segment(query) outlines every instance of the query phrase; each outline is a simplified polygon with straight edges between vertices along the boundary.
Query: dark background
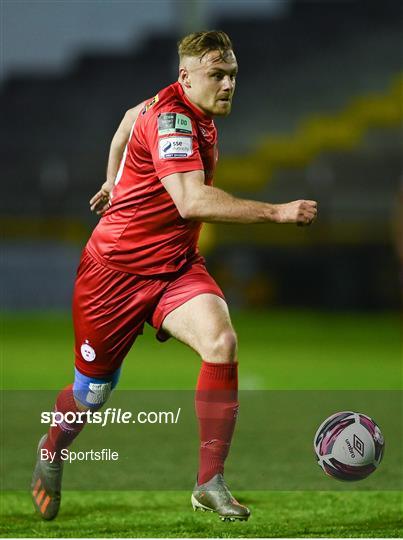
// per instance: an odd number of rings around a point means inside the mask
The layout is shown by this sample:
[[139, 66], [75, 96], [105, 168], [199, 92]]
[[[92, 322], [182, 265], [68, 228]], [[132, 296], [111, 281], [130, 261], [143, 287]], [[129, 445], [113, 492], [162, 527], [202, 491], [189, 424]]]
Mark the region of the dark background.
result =
[[6, 310], [68, 308], [75, 271], [81, 250], [98, 219], [89, 212], [88, 201], [104, 180], [109, 143], [125, 111], [174, 81], [177, 75], [176, 40], [185, 33], [202, 28], [219, 28], [231, 35], [239, 64], [239, 77], [231, 117], [217, 121], [220, 137], [220, 162], [215, 182], [226, 190], [245, 197], [278, 202], [310, 197], [319, 201], [319, 219], [312, 227], [207, 225], [201, 244], [210, 269], [226, 293], [231, 306], [240, 308], [282, 306], [334, 309], [374, 310], [397, 309], [399, 305], [399, 232], [399, 209], [403, 200], [402, 175], [402, 42], [403, 4], [398, 0], [293, 1], [253, 2], [130, 2], [110, 1], [76, 2], [6, 1], [2, 2], [2, 81], [0, 91], [2, 178], [2, 195], [0, 199], [3, 306]]

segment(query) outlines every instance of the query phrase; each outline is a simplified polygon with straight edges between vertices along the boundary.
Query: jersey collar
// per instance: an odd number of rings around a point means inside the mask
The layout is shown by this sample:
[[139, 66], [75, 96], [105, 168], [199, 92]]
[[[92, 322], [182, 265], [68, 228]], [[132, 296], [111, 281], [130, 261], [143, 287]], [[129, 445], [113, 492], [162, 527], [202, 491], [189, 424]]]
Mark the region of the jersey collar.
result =
[[179, 82], [175, 82], [174, 85], [182, 99], [186, 104], [194, 113], [199, 119], [206, 121], [212, 121], [212, 117], [206, 114], [189, 100], [184, 91], [182, 86]]

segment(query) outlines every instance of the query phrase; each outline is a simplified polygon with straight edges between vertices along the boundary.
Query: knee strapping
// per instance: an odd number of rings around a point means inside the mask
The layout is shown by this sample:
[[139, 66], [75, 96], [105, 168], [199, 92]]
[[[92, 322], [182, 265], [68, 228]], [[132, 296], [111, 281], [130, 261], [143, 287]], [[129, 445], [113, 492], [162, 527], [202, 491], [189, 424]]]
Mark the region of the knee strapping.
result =
[[75, 368], [75, 378], [73, 388], [73, 392], [75, 399], [85, 406], [91, 409], [98, 409], [104, 405], [108, 399], [112, 391], [115, 387], [118, 381], [120, 373], [120, 368], [109, 377], [101, 379], [91, 377], [84, 375]]

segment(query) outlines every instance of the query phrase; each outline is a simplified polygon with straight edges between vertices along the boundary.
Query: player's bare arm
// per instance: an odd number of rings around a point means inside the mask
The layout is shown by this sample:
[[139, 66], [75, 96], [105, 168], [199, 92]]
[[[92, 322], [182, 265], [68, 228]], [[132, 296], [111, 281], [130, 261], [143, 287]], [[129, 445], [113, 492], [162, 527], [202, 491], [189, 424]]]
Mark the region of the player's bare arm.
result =
[[283, 204], [275, 204], [238, 198], [218, 188], [204, 184], [204, 171], [192, 171], [183, 173], [176, 173], [162, 178], [162, 183], [172, 198], [181, 216], [186, 219], [207, 222], [224, 222], [250, 224], [271, 222], [276, 223], [295, 223], [301, 225], [310, 225], [317, 216], [317, 202], [310, 200], [298, 200]]
[[115, 179], [119, 169], [124, 150], [129, 138], [132, 127], [136, 120], [143, 106], [143, 102], [135, 107], [128, 110], [125, 114], [119, 126], [112, 139], [109, 154], [106, 175], [106, 181], [102, 184], [101, 189], [90, 199], [90, 207], [91, 211], [95, 211], [98, 215], [102, 215], [108, 208]]

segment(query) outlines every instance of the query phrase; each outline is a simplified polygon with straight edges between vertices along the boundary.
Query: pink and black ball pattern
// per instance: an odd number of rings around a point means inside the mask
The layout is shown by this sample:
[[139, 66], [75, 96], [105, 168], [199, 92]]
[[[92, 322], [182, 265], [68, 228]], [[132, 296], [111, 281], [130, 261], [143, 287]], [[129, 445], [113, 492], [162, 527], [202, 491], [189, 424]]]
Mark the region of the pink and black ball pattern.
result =
[[375, 448], [375, 458], [376, 466], [378, 466], [381, 461], [383, 457], [384, 447], [385, 446], [383, 437], [381, 433], [380, 429], [376, 423], [369, 417], [360, 413], [360, 422], [371, 434], [374, 442]]
[[[382, 460], [384, 448], [384, 441], [379, 428], [375, 422], [369, 417], [360, 413], [356, 413], [349, 411], [334, 414], [323, 423], [316, 434], [314, 442], [315, 450], [319, 464], [327, 475], [340, 480], [349, 481], [357, 481], [365, 478], [373, 472]], [[337, 439], [348, 426], [352, 425], [358, 421], [369, 432], [374, 444], [374, 459], [370, 464], [354, 465], [343, 463], [331, 455], [333, 448]], [[360, 454], [363, 450], [363, 444], [359, 437], [354, 436], [354, 449]]]

